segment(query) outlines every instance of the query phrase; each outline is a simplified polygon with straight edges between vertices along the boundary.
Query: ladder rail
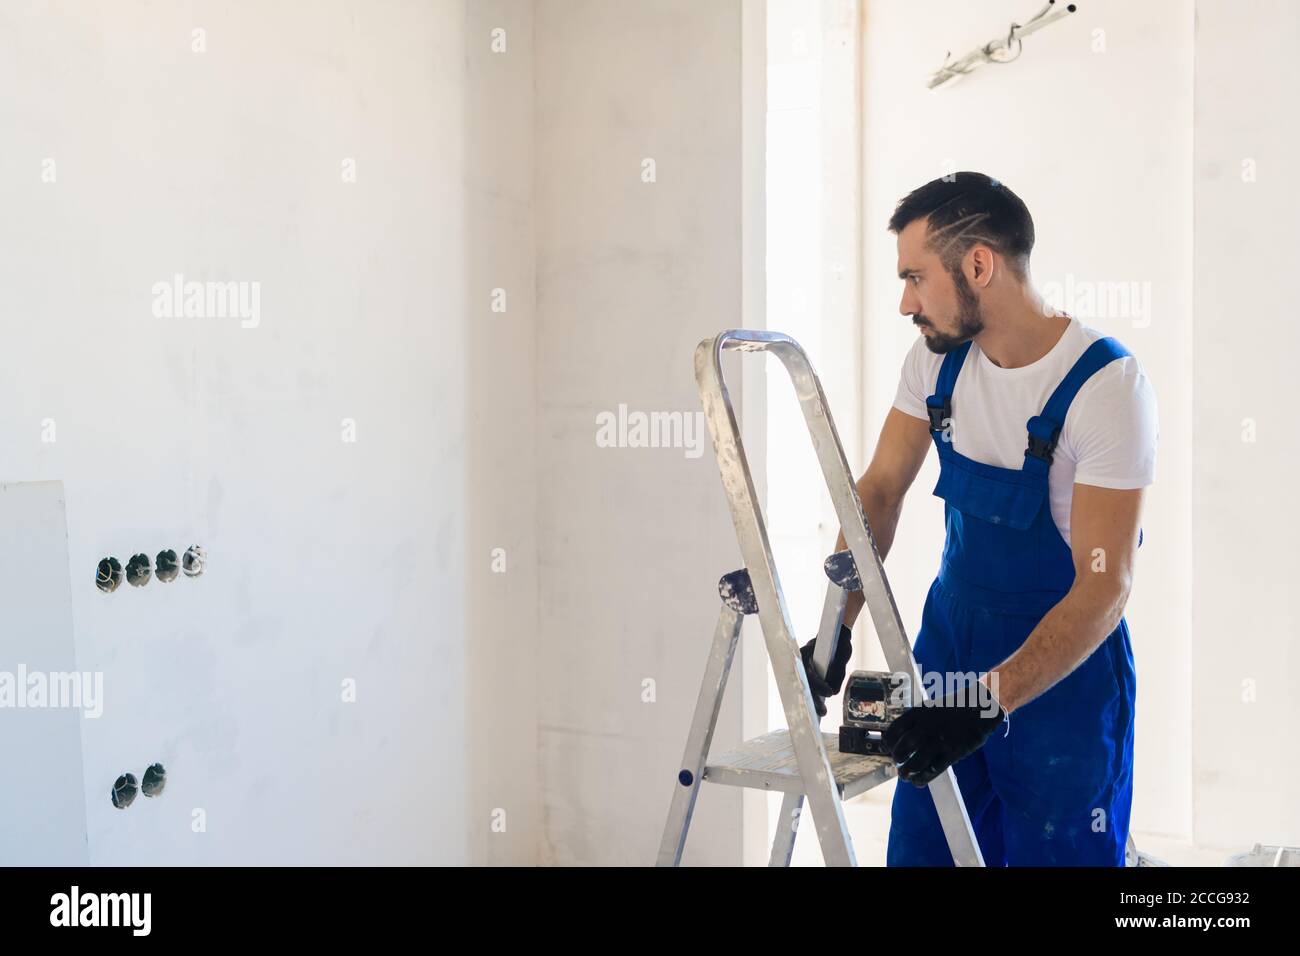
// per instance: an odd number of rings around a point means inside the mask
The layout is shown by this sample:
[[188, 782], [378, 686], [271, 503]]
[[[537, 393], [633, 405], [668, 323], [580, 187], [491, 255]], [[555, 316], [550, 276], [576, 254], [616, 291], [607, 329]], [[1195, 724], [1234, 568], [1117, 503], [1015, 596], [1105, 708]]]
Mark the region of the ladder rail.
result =
[[727, 680], [742, 629], [743, 617], [740, 612], [724, 603], [721, 610], [683, 756], [682, 765], [673, 795], [657, 861], [658, 866], [678, 866], [680, 862], [687, 834], [702, 780]]
[[829, 581], [827, 589], [813, 653], [812, 664], [819, 677], [825, 678], [838, 646], [840, 631], [846, 611], [848, 592]]
[[773, 338], [750, 340], [727, 330], [699, 344], [695, 353], [695, 373], [720, 472], [744, 561], [757, 599], [758, 615], [783, 705], [793, 747], [824, 858], [828, 865], [853, 866], [856, 862], [836, 784], [790, 622], [734, 410], [721, 371], [721, 354], [723, 347], [754, 351], [793, 339], [768, 333], [752, 333]]
[[[735, 413], [721, 368], [723, 351], [769, 351], [779, 358], [791, 379], [848, 547], [856, 564], [865, 601], [891, 672], [909, 674], [913, 705], [923, 700], [920, 676], [872, 534], [818, 378], [805, 352], [791, 336], [769, 331], [730, 329], [702, 341], [694, 352], [695, 375], [739, 544], [757, 598], [758, 613], [779, 687], [801, 773], [808, 782], [808, 801], [827, 862], [853, 865], [853, 852], [806, 679], [799, 663], [799, 655]], [[954, 860], [957, 866], [985, 865], [952, 768], [928, 785]], [[834, 613], [831, 604], [848, 596], [828, 594], [822, 627]], [[826, 660], [831, 648], [823, 648]]]

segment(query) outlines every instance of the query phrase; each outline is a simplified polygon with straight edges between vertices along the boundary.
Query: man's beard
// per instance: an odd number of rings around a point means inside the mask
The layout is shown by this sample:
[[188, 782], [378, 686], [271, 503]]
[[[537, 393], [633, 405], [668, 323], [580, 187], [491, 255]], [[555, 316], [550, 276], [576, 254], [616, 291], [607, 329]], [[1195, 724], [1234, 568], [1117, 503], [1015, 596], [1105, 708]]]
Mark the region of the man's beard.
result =
[[941, 333], [929, 323], [932, 332], [930, 336], [925, 337], [926, 346], [935, 354], [945, 354], [970, 340], [985, 329], [978, 299], [962, 272], [953, 277], [960, 306], [956, 320], [957, 328], [956, 334]]

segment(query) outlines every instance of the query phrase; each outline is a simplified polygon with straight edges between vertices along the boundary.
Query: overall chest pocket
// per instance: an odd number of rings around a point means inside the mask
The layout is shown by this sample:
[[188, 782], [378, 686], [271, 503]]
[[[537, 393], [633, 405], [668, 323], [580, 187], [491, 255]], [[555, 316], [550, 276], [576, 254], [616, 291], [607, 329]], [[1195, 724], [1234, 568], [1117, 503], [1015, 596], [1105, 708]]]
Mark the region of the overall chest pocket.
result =
[[1019, 531], [1030, 531], [1045, 502], [1048, 488], [1046, 478], [975, 462], [953, 453], [941, 457], [940, 476], [933, 493], [964, 514], [993, 525]]

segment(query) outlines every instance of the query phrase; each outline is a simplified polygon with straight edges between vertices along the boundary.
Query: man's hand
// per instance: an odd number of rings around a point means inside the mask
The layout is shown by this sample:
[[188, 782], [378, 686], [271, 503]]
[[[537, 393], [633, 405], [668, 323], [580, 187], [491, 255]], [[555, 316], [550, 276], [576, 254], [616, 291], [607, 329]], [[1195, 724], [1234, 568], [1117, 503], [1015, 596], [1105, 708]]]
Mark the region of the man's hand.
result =
[[996, 701], [971, 689], [959, 691], [940, 700], [927, 701], [909, 709], [891, 724], [882, 736], [882, 743], [896, 762], [899, 778], [920, 787], [926, 786], [953, 764], [979, 749], [1007, 715]]
[[813, 656], [815, 651], [816, 637], [801, 647], [800, 652], [818, 717], [826, 716], [825, 698], [839, 693], [845, 676], [846, 667], [852, 653], [851, 630], [846, 626], [841, 626], [834, 657], [828, 666], [827, 673], [824, 678], [818, 676], [813, 665]]

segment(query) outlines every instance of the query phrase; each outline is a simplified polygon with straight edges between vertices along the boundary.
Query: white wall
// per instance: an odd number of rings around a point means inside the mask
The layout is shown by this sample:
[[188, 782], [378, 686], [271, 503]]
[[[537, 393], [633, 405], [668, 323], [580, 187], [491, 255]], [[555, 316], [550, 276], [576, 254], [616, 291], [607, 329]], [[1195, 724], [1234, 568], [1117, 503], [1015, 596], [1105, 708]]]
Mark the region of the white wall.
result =
[[[483, 97], [466, 88], [466, 67], [497, 95], [529, 72], [525, 41], [491, 79], [481, 58], [466, 53], [465, 3], [353, 3], [237, 2], [233, 3], [6, 4], [0, 12], [0, 197], [0, 280], [7, 316], [0, 368], [1, 479], [63, 479], [67, 494], [78, 668], [105, 672], [105, 716], [81, 725], [92, 863], [421, 863], [534, 858], [536, 803], [528, 691], [521, 706], [523, 739], [499, 745], [519, 763], [470, 753], [506, 733], [483, 701], [526, 683], [532, 653], [525, 638], [505, 662], [501, 642], [532, 632], [532, 502], [526, 490], [531, 463], [528, 213], [528, 98], [505, 98], [497, 131], [461, 114]], [[260, 281], [260, 325], [242, 329], [237, 318], [155, 318], [151, 287], [179, 272], [194, 280]], [[198, 543], [209, 550], [206, 576], [102, 596], [91, 583], [98, 558]], [[164, 796], [118, 812], [107, 797], [115, 776], [164, 762], [170, 779]], [[509, 318], [488, 314], [485, 285], [517, 288]], [[507, 547], [514, 570], [500, 580], [486, 579], [490, 547]], [[489, 849], [484, 838], [492, 807], [509, 809], [510, 829]], [[341, 703], [343, 679], [356, 679], [357, 702]], [[527, 9], [502, 8], [527, 36]], [[191, 831], [192, 809], [206, 810], [206, 834]], [[356, 419], [356, 443], [341, 441], [343, 418]], [[206, 52], [191, 51], [193, 28], [206, 30]], [[341, 163], [356, 158], [356, 183], [344, 183]], [[55, 421], [57, 442], [42, 442], [44, 420]], [[55, 161], [56, 182], [41, 182], [46, 158]]]
[[1219, 0], [1198, 0], [1196, 40], [1195, 239], [1195, 352], [1193, 406], [1195, 429], [1193, 616], [1194, 627], [1193, 722], [1196, 842], [1239, 853], [1255, 843], [1300, 845], [1300, 775], [1294, 731], [1300, 724], [1300, 704], [1291, 687], [1300, 658], [1294, 601], [1294, 542], [1300, 530], [1290, 478], [1297, 465], [1297, 447], [1292, 408], [1295, 376], [1290, 362], [1300, 349], [1300, 335], [1287, 290], [1299, 252], [1300, 190], [1293, 171], [1300, 144], [1300, 123], [1293, 105], [1300, 96], [1300, 70], [1291, 51], [1300, 30], [1300, 9], [1278, 0], [1243, 6]]
[[[861, 135], [859, 75], [861, 27], [856, 0], [766, 0], [768, 7], [767, 327], [793, 336], [807, 352], [821, 381], [838, 434], [856, 478], [862, 456], [861, 347]], [[785, 369], [772, 359], [767, 380], [768, 478], [771, 490], [766, 513], [770, 538], [797, 639], [800, 644], [815, 636], [828, 583], [821, 564], [835, 546], [839, 523], [797, 399]], [[768, 824], [753, 850], [765, 864], [779, 819], [780, 794], [768, 794]], [[784, 712], [770, 666], [766, 668], [768, 730], [785, 726]], [[796, 841], [796, 852], [821, 862], [815, 838]], [[828, 702], [828, 714], [834, 715], [838, 699]], [[827, 729], [837, 725], [832, 715], [823, 722]]]
[[[682, 448], [596, 447], [596, 414], [628, 410], [695, 413], [700, 407], [693, 375], [692, 353], [699, 340], [742, 321], [742, 29], [740, 0], [701, 3], [684, 0], [541, 0], [536, 5], [536, 149], [539, 592], [538, 669], [545, 863], [647, 865], [654, 859], [718, 613], [717, 578], [741, 564], [711, 448], [691, 459]], [[737, 863], [742, 859], [740, 791], [705, 787], [684, 856], [687, 863]], [[737, 741], [740, 723], [739, 682], [732, 681], [714, 747]], [[656, 162], [656, 182], [642, 182], [643, 159]]]
[[[767, 218], [768, 186], [768, 36], [769, 0], [741, 0], [741, 190], [742, 305], [740, 326], [753, 329], [767, 328], [769, 233], [772, 227]], [[771, 671], [757, 617], [750, 615], [743, 624], [732, 680], [739, 682], [741, 701], [740, 739], [751, 739], [769, 730], [769, 683]], [[768, 508], [768, 424], [765, 365], [758, 362], [742, 363], [739, 375], [740, 396], [737, 407], [744, 446], [751, 462], [753, 483], [760, 508]], [[742, 865], [766, 865], [769, 855], [769, 794], [747, 788], [742, 794]]]
[[[902, 359], [916, 332], [900, 313], [895, 237], [885, 230], [893, 206], [906, 192], [949, 171], [979, 170], [999, 178], [1024, 199], [1035, 219], [1038, 237], [1033, 270], [1036, 285], [1123, 282], [1149, 283], [1151, 314], [1086, 314], [1077, 300], [1064, 305], [1087, 323], [1117, 337], [1139, 357], [1157, 390], [1161, 430], [1157, 474], [1143, 517], [1145, 535], [1128, 610], [1139, 682], [1133, 827], [1138, 831], [1190, 838], [1192, 827], [1192, 599], [1191, 453], [1192, 445], [1192, 6], [1179, 0], [1139, 3], [1093, 0], [1072, 17], [1025, 39], [1022, 56], [1012, 66], [987, 66], [949, 88], [931, 92], [925, 84], [948, 50], [958, 57], [1026, 16], [1022, 0], [895, 2], [876, 0], [865, 5], [864, 113], [866, 430], [873, 443], [894, 396]], [[931, 495], [938, 469], [931, 455], [908, 499], [887, 568], [905, 622], [914, 635], [926, 590], [937, 568], [943, 533], [941, 501]]]
[[468, 828], [471, 858], [477, 864], [529, 865], [539, 861], [540, 815], [537, 713], [538, 695], [536, 483], [537, 401], [534, 223], [534, 49], [532, 0], [464, 0], [466, 68], [464, 177], [468, 202], [465, 223], [468, 258], [467, 472], [468, 668], [466, 673], [472, 786]]
[[[699, 410], [690, 363], [695, 343], [725, 326], [762, 322], [762, 242], [741, 241], [741, 197], [761, 219], [761, 124], [742, 135], [741, 5], [542, 3], [500, 1], [370, 5], [216, 4], [164, 11], [140, 6], [8, 8], [0, 22], [0, 72], [17, 94], [1, 102], [2, 280], [16, 320], [3, 352], [5, 480], [59, 478], [67, 484], [78, 667], [106, 673], [106, 715], [82, 730], [92, 863], [645, 862], [653, 858], [717, 612], [716, 578], [740, 562], [711, 452], [595, 448], [596, 410]], [[155, 318], [152, 286], [179, 271], [190, 279], [260, 282], [261, 320]], [[206, 576], [103, 596], [90, 583], [96, 560], [198, 542], [211, 556]], [[687, 860], [730, 863], [741, 859], [738, 791], [703, 796]], [[107, 801], [112, 779], [156, 760], [169, 768], [165, 796], [116, 812]], [[739, 739], [740, 693], [730, 696], [718, 745]], [[642, 157], [660, 162], [656, 185], [640, 182]], [[732, 382], [750, 434], [751, 392]], [[339, 700], [344, 678], [357, 680], [357, 703]], [[343, 418], [356, 419], [356, 443], [341, 441]], [[193, 809], [205, 811], [207, 832], [192, 832]], [[344, 159], [356, 159], [356, 183], [343, 182]], [[655, 703], [642, 702], [645, 679], [658, 682]], [[41, 442], [44, 420], [54, 420], [57, 441]]]

